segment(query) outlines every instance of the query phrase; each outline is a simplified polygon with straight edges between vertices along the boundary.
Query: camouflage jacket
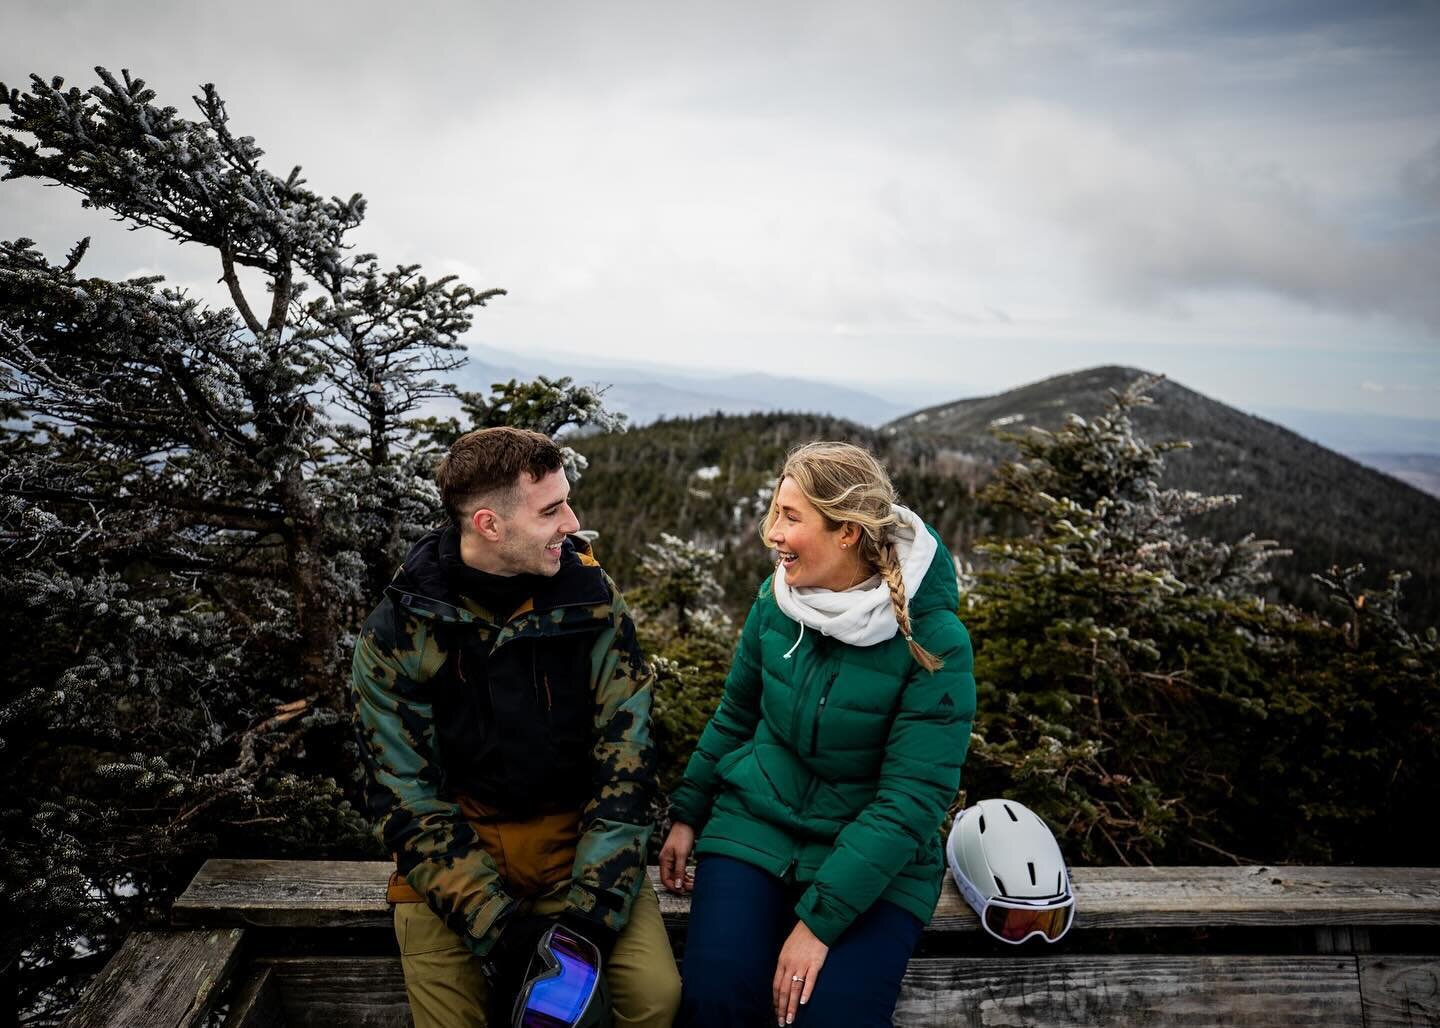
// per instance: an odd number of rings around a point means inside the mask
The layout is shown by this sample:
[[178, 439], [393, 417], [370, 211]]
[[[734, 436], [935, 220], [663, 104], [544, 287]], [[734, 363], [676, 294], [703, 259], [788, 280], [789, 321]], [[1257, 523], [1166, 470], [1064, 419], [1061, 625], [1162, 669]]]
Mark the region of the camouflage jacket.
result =
[[370, 809], [380, 835], [409, 884], [478, 955], [487, 954], [516, 901], [464, 812], [446, 770], [435, 719], [439, 689], [456, 687], [445, 670], [460, 645], [485, 645], [492, 656], [509, 647], [590, 639], [587, 667], [594, 710], [588, 781], [566, 911], [618, 934], [627, 921], [631, 904], [644, 881], [655, 781], [654, 753], [650, 735], [651, 677], [621, 595], [578, 538], [566, 543], [560, 571], [541, 596], [503, 620], [460, 596], [448, 595], [426, 562], [434, 556], [438, 531], [418, 542], [365, 626], [354, 652], [351, 685], [362, 756], [369, 778]]

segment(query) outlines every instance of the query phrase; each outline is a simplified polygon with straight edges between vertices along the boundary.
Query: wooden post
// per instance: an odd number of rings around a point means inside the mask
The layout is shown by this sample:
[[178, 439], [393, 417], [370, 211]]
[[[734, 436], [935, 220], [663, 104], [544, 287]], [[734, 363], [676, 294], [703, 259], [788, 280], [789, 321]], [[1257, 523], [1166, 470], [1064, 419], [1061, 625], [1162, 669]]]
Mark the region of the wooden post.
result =
[[143, 1024], [150, 1028], [186, 1028], [201, 1025], [238, 961], [243, 928], [176, 931], [134, 931], [88, 989], [64, 1023], [67, 1028], [105, 1028]]
[[1362, 926], [1319, 926], [1314, 929], [1315, 952], [1322, 955], [1337, 954], [1358, 954], [1369, 953], [1372, 949], [1369, 928]]

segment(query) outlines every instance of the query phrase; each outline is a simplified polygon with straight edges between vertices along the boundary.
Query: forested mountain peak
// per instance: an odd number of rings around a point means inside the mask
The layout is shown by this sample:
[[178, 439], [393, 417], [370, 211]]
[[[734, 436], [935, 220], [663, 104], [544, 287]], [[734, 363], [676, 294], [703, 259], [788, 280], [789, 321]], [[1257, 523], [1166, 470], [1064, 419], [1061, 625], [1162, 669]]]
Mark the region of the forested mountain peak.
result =
[[[1431, 624], [1440, 610], [1440, 501], [1409, 485], [1311, 441], [1275, 423], [1244, 412], [1165, 378], [1148, 389], [1155, 404], [1134, 411], [1136, 425], [1149, 439], [1186, 439], [1192, 448], [1171, 455], [1165, 477], [1168, 485], [1218, 494], [1240, 494], [1244, 499], [1236, 507], [1207, 516], [1201, 527], [1220, 538], [1236, 538], [1250, 531], [1295, 552], [1275, 563], [1276, 578], [1290, 597], [1316, 602], [1319, 595], [1307, 576], [1333, 564], [1366, 563], [1378, 581], [1385, 568], [1408, 568], [1415, 576], [1407, 591], [1412, 614]], [[1014, 455], [1014, 445], [1004, 437], [1034, 428], [1055, 430], [1070, 412], [1089, 419], [1100, 411], [1115, 391], [1149, 371], [1108, 364], [1052, 377], [1002, 393], [941, 404], [901, 417], [881, 429], [887, 436], [925, 443], [993, 463]]]

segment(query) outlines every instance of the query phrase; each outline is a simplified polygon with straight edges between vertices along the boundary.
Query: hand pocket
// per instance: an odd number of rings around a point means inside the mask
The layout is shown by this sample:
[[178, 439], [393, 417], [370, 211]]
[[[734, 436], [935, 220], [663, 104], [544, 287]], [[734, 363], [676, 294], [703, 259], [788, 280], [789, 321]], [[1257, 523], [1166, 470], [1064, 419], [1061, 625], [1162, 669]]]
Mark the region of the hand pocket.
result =
[[402, 956], [408, 957], [454, 951], [469, 956], [469, 949], [455, 932], [450, 929], [429, 908], [425, 903], [410, 903], [395, 906], [395, 926], [397, 940]]

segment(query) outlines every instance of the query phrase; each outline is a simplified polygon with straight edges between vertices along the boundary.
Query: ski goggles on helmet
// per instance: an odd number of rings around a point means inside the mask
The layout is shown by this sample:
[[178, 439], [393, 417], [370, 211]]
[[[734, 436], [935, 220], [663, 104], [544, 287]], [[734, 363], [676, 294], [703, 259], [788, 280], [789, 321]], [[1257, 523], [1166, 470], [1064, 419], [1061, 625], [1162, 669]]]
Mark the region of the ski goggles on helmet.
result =
[[1073, 924], [1075, 906], [1074, 896], [1070, 889], [1067, 871], [1064, 880], [1064, 891], [1057, 897], [1031, 900], [983, 895], [952, 860], [952, 873], [961, 894], [977, 915], [984, 930], [999, 941], [1019, 945], [1037, 934], [1049, 943], [1059, 942]]
[[982, 926], [990, 935], [1006, 943], [1021, 944], [1037, 934], [1050, 943], [1058, 942], [1068, 931], [1073, 922], [1074, 900], [1072, 895], [1066, 897], [1056, 905], [1040, 906], [1022, 901], [994, 898], [985, 902], [982, 910], [977, 910]]
[[513, 1028], [571, 1028], [584, 1016], [597, 991], [601, 969], [601, 955], [594, 944], [556, 924], [544, 932], [537, 944], [536, 954], [532, 959], [529, 973], [514, 1007]]

